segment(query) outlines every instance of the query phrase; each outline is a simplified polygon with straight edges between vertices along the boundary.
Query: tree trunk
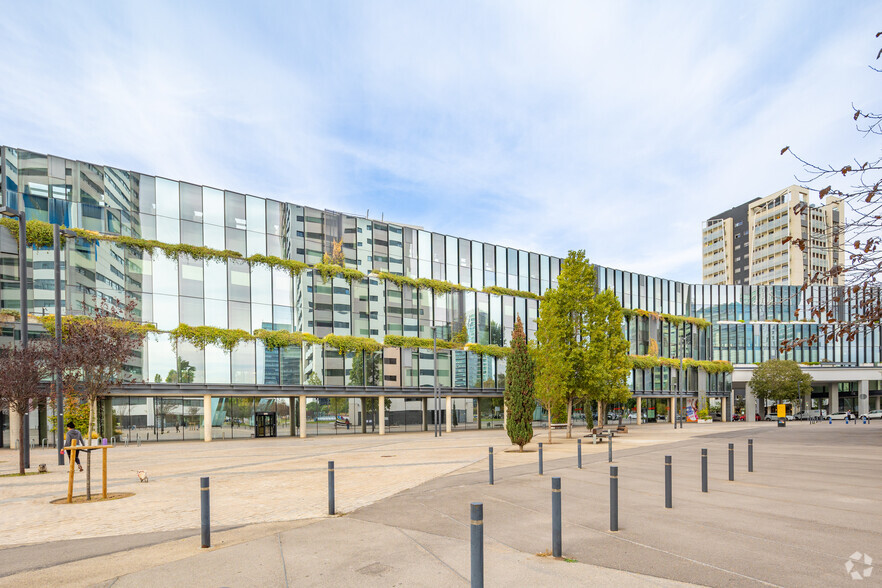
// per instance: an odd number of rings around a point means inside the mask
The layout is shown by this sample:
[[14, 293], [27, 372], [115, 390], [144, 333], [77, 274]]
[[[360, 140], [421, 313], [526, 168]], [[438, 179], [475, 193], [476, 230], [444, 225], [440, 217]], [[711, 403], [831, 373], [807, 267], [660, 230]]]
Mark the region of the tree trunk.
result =
[[572, 419], [573, 405], [573, 401], [571, 398], [567, 400], [567, 431], [566, 438], [571, 440], [572, 436]]
[[19, 430], [19, 475], [25, 475], [24, 459], [25, 459], [25, 445], [26, 436], [29, 437], [29, 432], [25, 432], [24, 412], [16, 411], [19, 416], [20, 421]]
[[549, 407], [548, 412], [548, 443], [551, 444], [552, 442], [552, 412], [551, 407]]
[[607, 403], [604, 401], [599, 401], [599, 410], [601, 414], [600, 418], [603, 426], [607, 426], [607, 408], [606, 410]]

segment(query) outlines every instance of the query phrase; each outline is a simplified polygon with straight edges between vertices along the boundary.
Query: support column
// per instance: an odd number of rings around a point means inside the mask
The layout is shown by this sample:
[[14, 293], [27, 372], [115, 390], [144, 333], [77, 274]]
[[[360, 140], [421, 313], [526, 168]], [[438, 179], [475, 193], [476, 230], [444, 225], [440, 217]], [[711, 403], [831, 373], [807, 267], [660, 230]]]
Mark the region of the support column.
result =
[[858, 382], [858, 416], [866, 414], [869, 412], [869, 380], [862, 380]]
[[636, 411], [637, 425], [642, 425], [642, 397], [636, 397]]
[[676, 416], [674, 413], [674, 397], [670, 397], [668, 403], [669, 403], [668, 412], [668, 418], [667, 422], [671, 423], [675, 421]]
[[811, 390], [807, 391], [809, 392], [804, 393], [803, 398], [803, 411], [808, 411], [812, 409], [812, 405]]
[[428, 399], [424, 397], [421, 401], [421, 415], [422, 431], [428, 431]]
[[307, 430], [306, 421], [306, 396], [299, 396], [299, 438], [306, 438], [306, 428]]
[[735, 411], [735, 393], [733, 388], [729, 394], [728, 413], [726, 416], [726, 421], [731, 421]]
[[839, 411], [839, 404], [838, 383], [827, 384], [828, 392], [828, 415]]
[[366, 424], [367, 416], [367, 398], [362, 397], [360, 400], [361, 404], [361, 432], [366, 434], [367, 430], [367, 422]]
[[752, 391], [749, 383], [745, 385], [745, 422], [754, 422], [756, 413], [758, 412], [756, 398]]
[[289, 436], [296, 436], [296, 424], [297, 420], [295, 414], [295, 410], [297, 397], [292, 396], [288, 398], [289, 404], [289, 421], [290, 425], [289, 430]]
[[379, 432], [380, 436], [385, 434], [385, 396], [380, 396], [378, 400], [378, 408], [379, 416], [378, 418]]
[[[108, 439], [109, 443], [113, 444], [113, 438], [115, 434], [112, 404], [112, 398], [108, 397], [102, 398], [103, 406], [103, 437]], [[41, 441], [43, 436], [42, 431], [41, 430]], [[174, 418], [181, 418], [177, 416]]]
[[721, 399], [721, 418], [723, 422], [728, 422], [727, 406], [727, 402], [728, 398], [723, 396]]
[[204, 442], [211, 442], [212, 438], [212, 420], [213, 415], [212, 404], [212, 399], [211, 395], [203, 395], [203, 426]]
[[476, 401], [477, 405], [477, 426], [478, 430], [482, 430], [481, 411], [481, 399], [477, 397]]
[[[8, 412], [9, 420], [9, 445], [10, 449], [15, 449], [20, 438], [21, 420], [20, 416], [17, 412], [10, 408]], [[63, 428], [66, 425], [62, 424]]]
[[699, 368], [698, 371], [698, 410], [705, 408], [709, 410], [707, 394], [707, 374], [704, 370]]
[[452, 430], [452, 397], [447, 395], [446, 400], [446, 432], [450, 433]]
[[878, 396], [876, 397], [875, 398], [875, 409], [878, 410], [882, 409], [882, 401], [882, 397]]

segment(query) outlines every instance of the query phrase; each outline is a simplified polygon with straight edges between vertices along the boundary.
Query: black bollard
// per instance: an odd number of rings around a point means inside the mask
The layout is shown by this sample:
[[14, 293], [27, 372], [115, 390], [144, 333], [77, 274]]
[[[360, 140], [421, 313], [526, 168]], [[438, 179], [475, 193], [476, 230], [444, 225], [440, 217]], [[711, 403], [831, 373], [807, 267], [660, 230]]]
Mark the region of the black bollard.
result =
[[539, 475], [543, 475], [543, 445], [540, 441], [540, 443], [538, 443], [538, 457]]
[[701, 490], [704, 494], [708, 492], [708, 484], [707, 461], [707, 449], [703, 448], [701, 451]]
[[489, 460], [489, 484], [494, 486], [494, 476], [493, 453], [493, 448], [489, 446], [489, 454], [488, 452]]
[[612, 452], [612, 440], [613, 436], [612, 432], [609, 432], [608, 437], [608, 463], [612, 463], [613, 459]]
[[748, 471], [753, 473], [753, 439], [748, 439]]
[[672, 508], [672, 456], [665, 456], [665, 508]]
[[562, 551], [561, 526], [561, 481], [560, 477], [552, 477], [552, 549], [553, 557], [560, 558]]
[[618, 466], [610, 466], [610, 531], [614, 532], [618, 531]]
[[582, 451], [581, 438], [580, 438], [578, 439], [577, 440], [577, 465], [578, 469], [582, 469]]
[[470, 509], [471, 527], [471, 588], [483, 588], [484, 575], [483, 570], [483, 504], [479, 502], [473, 502]]
[[328, 461], [328, 511], [329, 515], [335, 515], [335, 491], [334, 468], [334, 461]]
[[729, 481], [734, 481], [734, 444], [730, 443], [728, 446], [729, 450]]
[[201, 538], [202, 548], [208, 548], [211, 546], [210, 541], [210, 507], [209, 484], [209, 477], [201, 477], [200, 481], [201, 495]]

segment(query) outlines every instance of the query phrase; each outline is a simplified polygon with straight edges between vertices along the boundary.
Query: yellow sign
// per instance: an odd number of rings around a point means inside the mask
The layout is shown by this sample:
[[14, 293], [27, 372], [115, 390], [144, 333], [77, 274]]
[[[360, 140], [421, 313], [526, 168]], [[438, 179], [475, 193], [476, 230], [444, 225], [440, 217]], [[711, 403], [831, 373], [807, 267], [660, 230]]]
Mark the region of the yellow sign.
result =
[[777, 417], [780, 418], [786, 418], [786, 405], [784, 404], [778, 404], [777, 407]]

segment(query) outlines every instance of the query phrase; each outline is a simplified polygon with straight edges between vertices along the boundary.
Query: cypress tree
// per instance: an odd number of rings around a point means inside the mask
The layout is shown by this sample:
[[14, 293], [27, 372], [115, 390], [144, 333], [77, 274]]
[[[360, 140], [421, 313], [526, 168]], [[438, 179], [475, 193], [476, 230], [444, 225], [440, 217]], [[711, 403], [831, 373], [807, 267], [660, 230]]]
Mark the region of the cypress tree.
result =
[[504, 397], [508, 412], [508, 417], [506, 421], [506, 431], [513, 444], [518, 445], [522, 452], [524, 445], [530, 442], [533, 436], [532, 417], [535, 407], [533, 384], [534, 384], [534, 366], [528, 350], [525, 333], [520, 316], [518, 316], [512, 336], [512, 351], [507, 361], [506, 382]]

